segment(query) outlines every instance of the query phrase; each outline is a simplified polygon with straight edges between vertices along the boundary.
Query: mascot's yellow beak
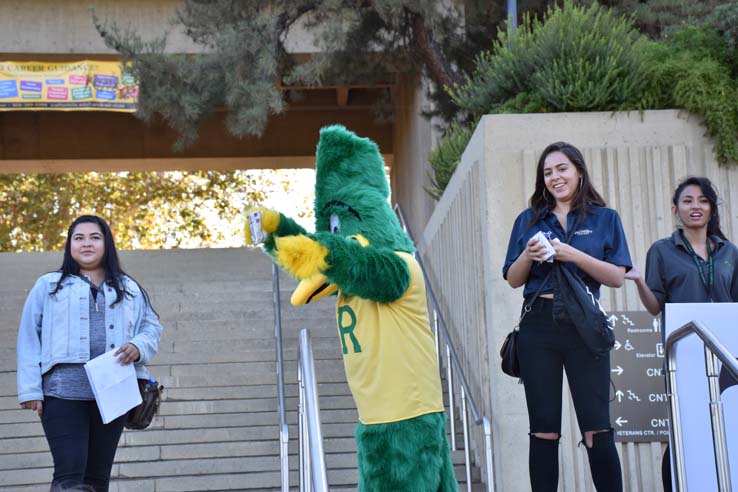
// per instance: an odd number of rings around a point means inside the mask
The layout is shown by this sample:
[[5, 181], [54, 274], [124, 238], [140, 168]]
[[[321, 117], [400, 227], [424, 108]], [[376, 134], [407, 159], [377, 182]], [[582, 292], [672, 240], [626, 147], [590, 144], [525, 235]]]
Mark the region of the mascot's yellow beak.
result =
[[[339, 288], [334, 284], [329, 283], [327, 277], [320, 272], [310, 277], [301, 281], [291, 296], [291, 304], [294, 306], [304, 305], [316, 300], [324, 298], [337, 292]], [[368, 240], [361, 235], [350, 236], [356, 240], [365, 248], [369, 243]]]
[[321, 273], [317, 273], [311, 277], [301, 281], [291, 296], [291, 304], [295, 306], [305, 305], [311, 302], [325, 297], [337, 292], [338, 288], [335, 284], [330, 284], [325, 276]]

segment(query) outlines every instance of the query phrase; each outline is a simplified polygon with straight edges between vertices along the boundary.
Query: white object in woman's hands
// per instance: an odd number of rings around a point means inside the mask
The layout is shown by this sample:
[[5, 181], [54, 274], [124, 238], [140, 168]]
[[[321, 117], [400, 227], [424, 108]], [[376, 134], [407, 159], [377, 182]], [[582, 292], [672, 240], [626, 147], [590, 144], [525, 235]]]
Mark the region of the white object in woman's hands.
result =
[[539, 231], [531, 238], [538, 240], [539, 243], [545, 246], [546, 251], [542, 261], [553, 262], [553, 258], [556, 252], [553, 246], [544, 233]]

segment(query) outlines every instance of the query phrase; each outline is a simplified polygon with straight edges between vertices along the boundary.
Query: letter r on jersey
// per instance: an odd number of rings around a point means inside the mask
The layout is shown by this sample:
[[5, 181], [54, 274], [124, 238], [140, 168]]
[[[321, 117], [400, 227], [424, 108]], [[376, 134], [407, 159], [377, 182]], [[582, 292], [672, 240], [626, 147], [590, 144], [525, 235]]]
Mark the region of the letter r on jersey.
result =
[[353, 353], [360, 353], [362, 350], [358, 340], [353, 332], [356, 326], [356, 316], [350, 306], [340, 306], [338, 309], [338, 326], [341, 339], [343, 354], [348, 354], [348, 348], [346, 342], [346, 335], [350, 338], [352, 345]]

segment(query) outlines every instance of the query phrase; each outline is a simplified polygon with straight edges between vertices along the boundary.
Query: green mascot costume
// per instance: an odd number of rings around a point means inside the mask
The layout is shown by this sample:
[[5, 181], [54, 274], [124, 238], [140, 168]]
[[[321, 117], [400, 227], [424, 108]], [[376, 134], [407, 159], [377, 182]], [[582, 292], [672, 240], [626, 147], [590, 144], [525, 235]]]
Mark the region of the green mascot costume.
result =
[[285, 269], [301, 281], [292, 296], [292, 304], [301, 305], [337, 293], [337, 323], [347, 379], [357, 406], [360, 420], [355, 430], [358, 452], [359, 488], [361, 492], [412, 491], [422, 492], [456, 491], [457, 487], [447, 441], [439, 370], [433, 336], [429, 327], [424, 279], [419, 266], [413, 256], [414, 246], [402, 229], [388, 202], [389, 190], [382, 159], [376, 144], [337, 125], [321, 129], [316, 159], [315, 212], [316, 232], [310, 235], [294, 221], [275, 211], [262, 210], [262, 226], [267, 235], [263, 248]]

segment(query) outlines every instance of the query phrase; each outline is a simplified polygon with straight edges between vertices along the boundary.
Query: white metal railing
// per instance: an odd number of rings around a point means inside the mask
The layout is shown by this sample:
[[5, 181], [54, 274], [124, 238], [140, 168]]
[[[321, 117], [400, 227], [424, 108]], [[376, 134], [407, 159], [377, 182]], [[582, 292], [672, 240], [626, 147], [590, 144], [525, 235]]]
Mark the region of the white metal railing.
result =
[[300, 492], [328, 492], [328, 484], [320, 418], [320, 413], [311, 340], [308, 329], [301, 329], [300, 334], [300, 344], [297, 369], [299, 390], [298, 421], [300, 468]]
[[[486, 473], [486, 490], [490, 492], [495, 491], [492, 457], [491, 424], [487, 416], [481, 415], [470, 391], [456, 351], [443, 318], [439, 305], [433, 290], [421, 257], [416, 251], [414, 256], [422, 270], [426, 285], [426, 289], [432, 312], [432, 326], [435, 338], [437, 355], [441, 358], [441, 338], [446, 347], [444, 351], [445, 357], [446, 379], [448, 393], [451, 449], [457, 451], [455, 413], [454, 372], [459, 381], [460, 391], [460, 405], [464, 444], [466, 483], [467, 492], [472, 491], [471, 474], [470, 437], [468, 418], [469, 411], [474, 423], [482, 427], [484, 435], [484, 446]], [[403, 229], [413, 242], [413, 235], [400, 205], [396, 204], [394, 208]]]
[[273, 299], [275, 326], [275, 333], [277, 369], [278, 407], [280, 431], [280, 453], [281, 475], [281, 488], [282, 492], [289, 492], [289, 465], [288, 454], [289, 434], [286, 416], [284, 388], [284, 369], [281, 326], [281, 312], [279, 278], [279, 270], [276, 263], [272, 263], [273, 291]]
[[687, 491], [683, 449], [683, 438], [676, 382], [677, 363], [676, 358], [676, 346], [678, 342], [693, 333], [701, 338], [705, 346], [706, 375], [708, 379], [710, 402], [710, 412], [718, 485], [720, 492], [732, 492], [731, 481], [722, 404], [720, 397], [718, 359], [724, 367], [738, 381], [738, 363], [718, 338], [701, 322], [693, 320], [673, 332], [667, 337], [665, 351], [667, 366], [667, 392], [669, 396], [669, 409], [671, 425], [670, 444], [672, 462], [675, 464], [675, 481], [676, 491]]

